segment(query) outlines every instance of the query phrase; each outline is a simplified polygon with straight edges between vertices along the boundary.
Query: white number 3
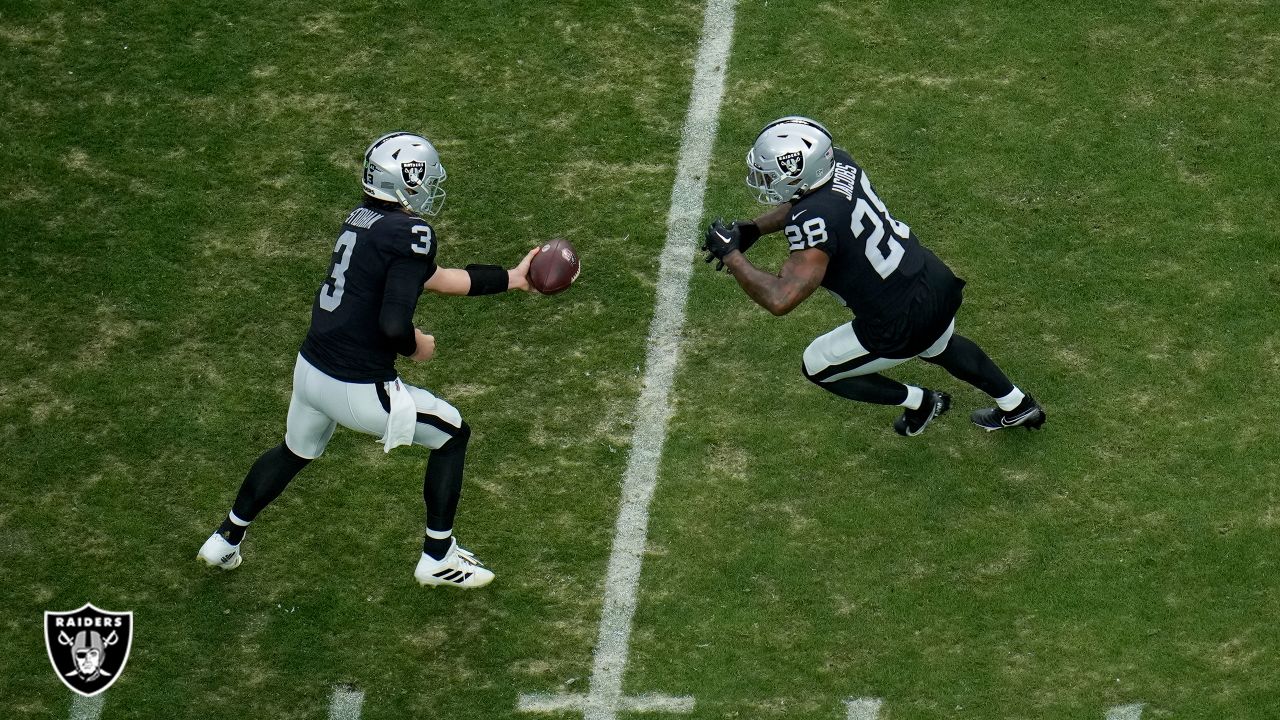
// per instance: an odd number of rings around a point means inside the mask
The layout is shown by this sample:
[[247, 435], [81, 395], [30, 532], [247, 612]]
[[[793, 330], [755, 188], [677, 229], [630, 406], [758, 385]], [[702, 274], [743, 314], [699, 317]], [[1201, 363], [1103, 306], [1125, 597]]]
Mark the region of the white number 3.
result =
[[433, 233], [430, 225], [420, 224], [412, 227], [410, 232], [419, 237], [409, 246], [413, 252], [426, 255], [430, 254], [432, 245]]
[[331, 312], [338, 308], [342, 300], [345, 288], [345, 273], [348, 268], [353, 250], [357, 240], [357, 234], [352, 231], [346, 231], [339, 237], [334, 249], [335, 254], [341, 252], [341, 256], [331, 272], [331, 285], [326, 281], [326, 287], [322, 287], [319, 297], [319, 302], [322, 309]]

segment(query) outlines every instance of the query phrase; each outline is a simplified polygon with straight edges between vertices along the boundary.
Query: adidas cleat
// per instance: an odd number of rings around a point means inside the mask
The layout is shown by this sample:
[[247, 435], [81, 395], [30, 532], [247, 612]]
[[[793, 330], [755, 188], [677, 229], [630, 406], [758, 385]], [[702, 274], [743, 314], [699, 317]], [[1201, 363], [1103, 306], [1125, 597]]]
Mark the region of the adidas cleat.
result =
[[232, 546], [221, 534], [215, 532], [205, 542], [200, 549], [196, 559], [211, 567], [227, 570], [233, 570], [241, 564], [243, 559], [238, 545]]
[[1046, 414], [1043, 408], [1028, 394], [1013, 411], [1004, 411], [997, 407], [978, 410], [971, 413], [971, 419], [973, 423], [987, 431], [993, 431], [1021, 426], [1030, 429], [1039, 429], [1046, 422]]
[[494, 573], [488, 569], [469, 551], [461, 547], [454, 538], [444, 558], [437, 560], [423, 552], [415, 569], [414, 576], [419, 584], [425, 586], [454, 586], [464, 588], [476, 588], [485, 586], [495, 578]]
[[895, 432], [906, 437], [920, 435], [932, 420], [944, 414], [950, 409], [951, 399], [949, 395], [943, 392], [925, 389], [924, 398], [919, 408], [915, 410], [907, 409], [893, 424]]

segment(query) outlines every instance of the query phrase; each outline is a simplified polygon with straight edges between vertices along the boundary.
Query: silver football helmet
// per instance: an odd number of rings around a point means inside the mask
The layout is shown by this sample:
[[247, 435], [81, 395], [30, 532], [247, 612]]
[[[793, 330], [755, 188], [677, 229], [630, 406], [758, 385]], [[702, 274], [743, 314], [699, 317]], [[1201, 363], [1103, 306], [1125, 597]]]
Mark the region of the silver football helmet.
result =
[[397, 202], [417, 215], [436, 215], [442, 206], [446, 193], [440, 186], [447, 176], [436, 149], [425, 137], [405, 132], [393, 132], [379, 138], [370, 145], [365, 154], [362, 184], [366, 195], [385, 201]]
[[800, 116], [787, 116], [769, 123], [759, 134], [746, 158], [748, 169], [746, 184], [757, 191], [757, 198], [760, 203], [775, 205], [793, 200], [828, 181], [834, 173], [833, 144], [829, 131], [816, 121]]

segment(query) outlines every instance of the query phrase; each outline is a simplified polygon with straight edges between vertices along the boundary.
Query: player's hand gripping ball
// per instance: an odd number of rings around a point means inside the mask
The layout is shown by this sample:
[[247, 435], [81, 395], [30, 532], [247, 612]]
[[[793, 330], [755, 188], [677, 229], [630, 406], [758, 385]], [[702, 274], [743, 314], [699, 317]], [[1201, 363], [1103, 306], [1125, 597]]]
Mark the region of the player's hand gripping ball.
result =
[[581, 265], [577, 252], [567, 240], [555, 239], [542, 246], [538, 254], [534, 256], [529, 266], [528, 281], [537, 292], [547, 295], [552, 295], [566, 290], [577, 278], [581, 270]]

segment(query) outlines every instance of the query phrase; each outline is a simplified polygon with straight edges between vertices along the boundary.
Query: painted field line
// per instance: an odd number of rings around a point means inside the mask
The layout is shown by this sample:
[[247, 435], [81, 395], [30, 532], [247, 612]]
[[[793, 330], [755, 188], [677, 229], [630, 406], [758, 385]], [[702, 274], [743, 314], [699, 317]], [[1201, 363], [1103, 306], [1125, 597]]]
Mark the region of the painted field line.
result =
[[683, 128], [657, 284], [655, 312], [649, 330], [642, 390], [637, 402], [628, 462], [623, 479], [620, 508], [605, 583], [605, 595], [588, 694], [583, 709], [586, 720], [613, 720], [623, 705], [622, 689], [651, 505], [670, 414], [669, 396], [677, 368], [688, 293], [688, 285], [699, 237], [707, 173], [715, 139], [733, 33], [735, 0], [708, 0], [696, 59], [689, 104]]
[[519, 695], [517, 706], [518, 712], [533, 713], [542, 713], [585, 712], [586, 702], [586, 695], [582, 694], [567, 695], [541, 694], [526, 694]]
[[1106, 715], [1106, 720], [1141, 720], [1144, 704], [1142, 703], [1132, 704], [1119, 706], [1115, 706], [1109, 709]]
[[687, 714], [693, 711], [695, 704], [695, 698], [688, 696], [670, 696], [658, 694], [644, 694], [636, 696], [623, 696], [620, 701], [620, 709], [625, 711], [649, 713], [662, 712], [680, 714]]
[[364, 699], [364, 692], [343, 686], [334, 686], [329, 715], [330, 720], [359, 720]]
[[883, 701], [879, 698], [852, 698], [845, 701], [847, 712], [847, 720], [877, 720]]
[[703, 30], [696, 58], [690, 101], [683, 129], [667, 224], [667, 232], [660, 263], [655, 312], [648, 336], [644, 383], [637, 405], [628, 463], [623, 480], [621, 504], [605, 584], [606, 590], [585, 715], [587, 720], [613, 720], [619, 707], [647, 531], [648, 519], [670, 415], [669, 397], [678, 364], [690, 277], [697, 246], [708, 170], [715, 139], [733, 33], [735, 0], [707, 0]]
[[104, 702], [105, 697], [105, 693], [90, 697], [86, 697], [78, 694], [74, 697], [70, 712], [70, 720], [97, 720], [100, 716]]
[[[671, 696], [656, 694], [647, 694], [636, 696], [621, 696], [617, 710], [634, 712], [687, 714], [693, 711], [695, 704], [694, 698], [686, 696]], [[522, 694], [519, 699], [517, 707], [519, 712], [540, 713], [586, 712], [588, 705], [588, 696], [583, 694], [565, 695], [537, 694]]]

